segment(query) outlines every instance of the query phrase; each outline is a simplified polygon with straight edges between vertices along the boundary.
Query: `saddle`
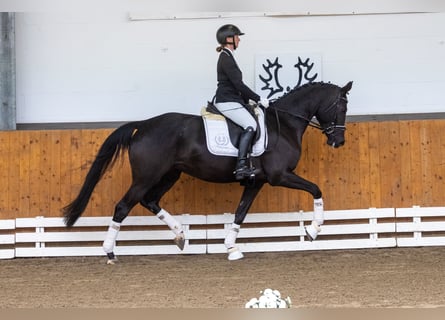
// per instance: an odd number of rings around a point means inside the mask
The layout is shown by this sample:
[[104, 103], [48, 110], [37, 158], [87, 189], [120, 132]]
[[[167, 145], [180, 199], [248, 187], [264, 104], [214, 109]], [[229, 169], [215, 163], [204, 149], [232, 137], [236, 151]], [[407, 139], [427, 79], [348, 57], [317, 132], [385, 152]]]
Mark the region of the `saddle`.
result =
[[[207, 106], [202, 108], [201, 113], [204, 124], [208, 150], [215, 155], [231, 156], [236, 157], [238, 156], [239, 137], [243, 129], [237, 124], [223, 116], [215, 106], [210, 102], [208, 102]], [[253, 144], [251, 156], [256, 157], [260, 155], [264, 152], [267, 145], [267, 132], [265, 126], [264, 111], [258, 107], [253, 107], [249, 110], [257, 122], [257, 129]]]

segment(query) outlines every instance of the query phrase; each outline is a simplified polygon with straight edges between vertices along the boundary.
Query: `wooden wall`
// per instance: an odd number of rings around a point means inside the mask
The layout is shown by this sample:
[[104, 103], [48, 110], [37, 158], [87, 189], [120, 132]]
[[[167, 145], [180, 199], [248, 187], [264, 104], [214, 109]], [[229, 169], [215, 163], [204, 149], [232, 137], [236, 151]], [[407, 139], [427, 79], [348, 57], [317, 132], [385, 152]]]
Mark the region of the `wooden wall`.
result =
[[[406, 121], [353, 123], [348, 125], [346, 145], [338, 150], [326, 146], [326, 139], [319, 131], [310, 128], [305, 135], [302, 158], [297, 168], [299, 174], [318, 184], [324, 193], [325, 208], [329, 210], [380, 207], [445, 206], [444, 178], [445, 172], [445, 120]], [[0, 131], [0, 219], [19, 217], [50, 216], [59, 216], [61, 208], [76, 196], [85, 175], [98, 148], [112, 129], [78, 130], [16, 131]], [[163, 200], [163, 206], [172, 213], [211, 213], [234, 212], [243, 189], [236, 184], [209, 184], [184, 175]], [[111, 216], [116, 202], [120, 199], [129, 185], [131, 178], [126, 156], [99, 182], [84, 216]], [[282, 212], [300, 210], [312, 210], [312, 198], [301, 191], [294, 191], [279, 187], [267, 186], [261, 191], [250, 212]], [[148, 213], [139, 206], [133, 210], [132, 215], [142, 215]]]

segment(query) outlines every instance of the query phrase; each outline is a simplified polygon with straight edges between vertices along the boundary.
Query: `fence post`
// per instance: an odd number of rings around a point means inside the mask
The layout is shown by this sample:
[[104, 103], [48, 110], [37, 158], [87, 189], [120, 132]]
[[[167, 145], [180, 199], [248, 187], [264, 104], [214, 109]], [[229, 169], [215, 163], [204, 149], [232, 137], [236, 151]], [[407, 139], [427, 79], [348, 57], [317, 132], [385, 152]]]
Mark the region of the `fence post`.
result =
[[[300, 229], [301, 227], [304, 231], [304, 221], [302, 218], [299, 222]], [[300, 236], [300, 242], [304, 242], [305, 240], [305, 236], [304, 234]], [[302, 210], [298, 211], [302, 214], [304, 211]]]
[[[37, 234], [38, 233], [43, 233], [45, 232], [45, 228], [41, 226], [38, 226], [35, 229]], [[45, 248], [45, 243], [43, 242], [36, 242], [35, 245], [36, 248]], [[36, 218], [37, 222], [38, 220], [42, 220], [45, 218], [42, 216], [37, 216]], [[40, 225], [40, 223], [36, 223], [39, 225]]]
[[[371, 232], [370, 235], [370, 240], [377, 242], [378, 238], [378, 233], [376, 232]], [[371, 227], [374, 226], [374, 228], [377, 224], [377, 218], [373, 217], [369, 219], [369, 223]], [[372, 212], [374, 211], [375, 213], [376, 209], [377, 208], [372, 208], [368, 209]]]
[[[420, 214], [418, 214], [419, 209], [420, 211], [420, 206], [413, 206], [414, 210], [415, 209], [416, 214], [417, 215], [413, 216], [413, 223], [415, 227], [415, 229], [419, 230], [420, 228], [421, 222], [421, 218]], [[414, 237], [415, 241], [420, 241], [422, 237], [422, 232], [420, 231], [414, 231]]]
[[186, 220], [185, 218], [190, 216], [190, 214], [182, 214], [183, 219], [182, 220], [182, 227], [184, 232], [185, 238], [185, 247], [189, 245], [189, 238], [190, 224], [185, 224], [184, 221]]

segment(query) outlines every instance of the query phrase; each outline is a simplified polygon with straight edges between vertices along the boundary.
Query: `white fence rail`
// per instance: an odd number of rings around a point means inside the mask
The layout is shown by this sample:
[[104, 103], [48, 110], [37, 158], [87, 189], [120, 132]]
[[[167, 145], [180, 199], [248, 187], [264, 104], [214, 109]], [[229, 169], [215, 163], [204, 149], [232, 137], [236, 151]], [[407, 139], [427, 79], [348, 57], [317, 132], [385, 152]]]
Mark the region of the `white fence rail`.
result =
[[445, 246], [445, 207], [430, 207], [428, 208], [414, 207], [410, 208], [397, 209], [397, 216], [399, 219], [396, 224], [397, 233], [401, 235], [397, 239], [397, 245], [401, 247], [414, 246]]
[[[310, 242], [305, 236], [304, 227], [311, 222], [312, 212], [248, 214], [236, 241], [242, 252], [294, 251], [369, 248], [445, 245], [445, 207], [429, 208], [414, 207], [397, 209], [392, 208], [331, 211], [325, 212], [325, 222], [317, 240]], [[103, 256], [102, 244], [111, 219], [110, 217], [81, 217], [73, 228], [66, 229], [62, 218], [53, 218], [38, 217], [0, 220], [0, 259], [8, 259], [16, 257], [87, 256]], [[155, 216], [129, 217], [124, 221], [117, 239], [115, 253], [121, 255], [184, 254], [225, 253], [226, 249], [223, 243], [228, 230], [234, 218], [234, 214], [210, 215], [184, 215], [175, 216], [183, 226], [186, 234], [186, 245], [182, 252], [172, 243], [173, 233]]]
[[[392, 247], [396, 245], [394, 220], [392, 223], [382, 222], [378, 223], [378, 219], [383, 218], [395, 219], [394, 209], [369, 209], [365, 210], [331, 211], [325, 213], [327, 219], [316, 241], [310, 242], [305, 236], [304, 226], [310, 223], [312, 219], [312, 213], [285, 213], [261, 214], [249, 214], [241, 228], [237, 240], [237, 244], [241, 251], [246, 252], [290, 251], [362, 248], [385, 247]], [[208, 253], [222, 253], [226, 251], [223, 241], [233, 220], [234, 216], [230, 214], [224, 215], [208, 215], [207, 220], [208, 225], [224, 224], [225, 228], [211, 228], [207, 229], [208, 239], [216, 239], [221, 240], [216, 244], [208, 244]], [[272, 226], [276, 224], [285, 224], [285, 226]], [[347, 223], [353, 219], [354, 223]]]
[[[74, 228], [66, 229], [62, 218], [51, 218], [38, 217], [34, 218], [16, 218], [16, 228], [21, 230], [16, 232], [15, 241], [17, 245], [15, 257], [79, 256], [94, 256], [103, 255], [102, 244], [111, 220], [110, 217], [90, 217], [80, 218]], [[175, 235], [164, 227], [164, 223], [154, 216], [145, 217], [128, 217], [122, 225], [117, 239], [116, 254], [121, 255], [175, 254], [191, 254], [206, 253], [206, 244], [190, 244], [190, 240], [206, 240], [206, 231], [191, 229], [196, 225], [205, 225], [206, 217], [202, 215], [184, 215], [176, 217], [182, 225], [187, 235], [186, 247], [181, 252], [172, 241]]]

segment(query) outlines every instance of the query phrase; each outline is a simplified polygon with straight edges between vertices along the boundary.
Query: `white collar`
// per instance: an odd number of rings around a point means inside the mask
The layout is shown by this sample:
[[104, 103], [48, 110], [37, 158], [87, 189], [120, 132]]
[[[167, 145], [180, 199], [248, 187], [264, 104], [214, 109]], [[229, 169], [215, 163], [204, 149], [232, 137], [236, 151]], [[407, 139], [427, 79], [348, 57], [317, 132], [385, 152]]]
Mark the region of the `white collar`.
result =
[[226, 47], [225, 48], [224, 46], [223, 51], [225, 51], [226, 54], [230, 54], [233, 58], [235, 58], [235, 54], [234, 51], [233, 51], [230, 49]]

